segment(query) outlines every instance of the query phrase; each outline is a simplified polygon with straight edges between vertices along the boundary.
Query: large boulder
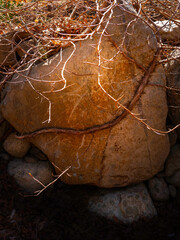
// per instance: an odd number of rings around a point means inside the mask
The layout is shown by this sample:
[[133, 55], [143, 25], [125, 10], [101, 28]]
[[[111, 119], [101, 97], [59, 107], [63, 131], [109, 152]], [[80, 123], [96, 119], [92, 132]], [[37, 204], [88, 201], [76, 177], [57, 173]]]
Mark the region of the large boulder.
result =
[[[132, 183], [136, 183], [150, 178], [163, 168], [164, 163], [169, 151], [169, 141], [167, 135], [163, 136], [151, 131], [131, 115], [126, 116], [123, 120], [108, 128], [98, 131], [88, 132], [91, 128], [115, 121], [124, 111], [122, 107], [118, 108], [116, 103], [109, 95], [116, 99], [120, 98], [120, 103], [127, 107], [135, 94], [145, 74], [144, 69], [148, 69], [155, 56], [157, 49], [156, 39], [151, 29], [135, 17], [136, 13], [131, 6], [126, 3], [114, 8], [112, 17], [104, 35], [101, 40], [100, 50], [102, 65], [98, 76], [99, 62], [97, 47], [100, 40], [101, 29], [92, 39], [76, 43], [75, 47], [71, 46], [42, 63], [35, 66], [23, 76], [15, 75], [11, 82], [17, 83], [6, 85], [1, 105], [3, 115], [14, 127], [21, 134], [43, 128], [52, 127], [65, 128], [65, 133], [50, 132], [30, 137], [27, 139], [48, 156], [49, 160], [57, 166], [57, 173], [71, 165], [70, 176], [66, 175], [61, 176], [63, 181], [70, 184], [91, 184], [103, 187], [110, 187], [125, 186]], [[142, 118], [152, 127], [161, 130], [166, 130], [165, 126], [167, 113], [166, 94], [164, 89], [148, 85], [133, 109], [133, 113]], [[158, 65], [149, 79], [149, 83], [165, 85], [165, 78], [162, 66]], [[74, 134], [66, 131], [70, 129], [88, 129], [84, 134]], [[99, 79], [106, 93], [99, 86], [98, 81]]]

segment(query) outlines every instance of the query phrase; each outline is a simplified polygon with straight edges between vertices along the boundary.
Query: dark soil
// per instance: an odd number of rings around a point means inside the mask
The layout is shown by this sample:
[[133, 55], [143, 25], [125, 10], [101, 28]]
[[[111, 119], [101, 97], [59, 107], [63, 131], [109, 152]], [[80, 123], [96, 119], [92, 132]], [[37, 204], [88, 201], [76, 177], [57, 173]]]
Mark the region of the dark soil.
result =
[[6, 174], [7, 162], [0, 160], [0, 172], [1, 170], [0, 181], [0, 240], [59, 240], [64, 239], [71, 240], [82, 239], [91, 240], [95, 239], [100, 240], [117, 240], [121, 239], [126, 240], [180, 240], [180, 209], [176, 201], [171, 198], [168, 202], [155, 204], [158, 212], [158, 216], [150, 220], [142, 220], [136, 223], [129, 225], [125, 225], [119, 222], [114, 223], [89, 212], [86, 205], [88, 194], [90, 194], [96, 190], [96, 188], [87, 186], [69, 186], [60, 182], [56, 183], [53, 189], [48, 190], [37, 197], [25, 197], [22, 191], [11, 177]]

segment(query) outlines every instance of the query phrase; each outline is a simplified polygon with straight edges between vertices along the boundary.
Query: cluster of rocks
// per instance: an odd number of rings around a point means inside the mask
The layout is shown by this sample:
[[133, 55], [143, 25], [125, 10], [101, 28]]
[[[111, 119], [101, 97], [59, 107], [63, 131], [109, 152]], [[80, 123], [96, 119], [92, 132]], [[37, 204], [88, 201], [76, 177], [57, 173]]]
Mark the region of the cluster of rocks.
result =
[[[176, 198], [180, 193], [180, 144], [178, 142], [172, 146], [171, 151], [167, 159], [165, 167], [163, 172], [159, 173], [154, 177], [143, 183], [138, 184], [119, 189], [96, 189], [89, 199], [89, 210], [101, 215], [114, 221], [119, 221], [125, 223], [130, 223], [139, 219], [147, 217], [148, 218], [155, 216], [157, 212], [153, 202], [160, 202], [167, 201], [172, 198]], [[38, 180], [45, 185], [53, 181], [53, 177], [54, 169], [48, 160], [47, 156], [38, 149], [25, 140], [16, 138], [16, 133], [11, 133], [5, 140], [3, 143], [3, 150], [0, 154], [0, 159], [8, 162], [8, 170], [9, 175], [14, 177], [19, 186], [27, 192], [32, 194], [41, 189], [42, 187]]]
[[[89, 209], [110, 219], [129, 223], [145, 217], [151, 217], [157, 214], [153, 201], [166, 201], [170, 198], [177, 198], [180, 194], [180, 129], [175, 130], [168, 135], [162, 136], [150, 131], [143, 125], [129, 115], [116, 125], [111, 128], [89, 134], [79, 135], [48, 133], [25, 139], [17, 139], [15, 131], [8, 135], [3, 142], [4, 152], [0, 153], [0, 158], [8, 161], [8, 172], [22, 188], [29, 192], [33, 193], [54, 180], [53, 173], [58, 169], [64, 169], [71, 165], [70, 173], [71, 177], [63, 174], [62, 179], [65, 183], [74, 184], [89, 184], [107, 188], [116, 187], [125, 187], [120, 189], [99, 189], [89, 200]], [[0, 128], [0, 136], [5, 136], [6, 126], [10, 123], [19, 133], [30, 132], [43, 127], [58, 127], [78, 129], [90, 128], [95, 125], [102, 125], [114, 120], [122, 111], [117, 109], [105, 94], [98, 92], [97, 76], [94, 72], [94, 66], [85, 64], [83, 62], [97, 62], [96, 51], [92, 46], [98, 40], [90, 39], [81, 43], [81, 47], [77, 44], [76, 54], [70, 59], [66, 67], [65, 77], [72, 88], [67, 88], [56, 94], [49, 94], [48, 98], [52, 105], [51, 123], [46, 122], [48, 105], [46, 99], [37, 93], [42, 92], [49, 92], [51, 88], [57, 90], [63, 87], [62, 82], [53, 83], [72, 52], [72, 48], [64, 49], [63, 54], [63, 61], [58, 64], [60, 54], [32, 68], [28, 78], [39, 80], [33, 82], [33, 89], [25, 77], [15, 75], [11, 80], [14, 84], [8, 84], [4, 90], [1, 105], [2, 114]], [[180, 123], [180, 99], [179, 95], [180, 83], [180, 63], [173, 58], [180, 53], [176, 49], [172, 55], [172, 60], [164, 68], [160, 65], [156, 67], [149, 80], [150, 85], [146, 87], [140, 99], [133, 109], [134, 113], [144, 118], [156, 129], [166, 130], [167, 104], [164, 88], [167, 78], [168, 92], [169, 118], [172, 124], [169, 128]], [[144, 74], [134, 63], [128, 61], [126, 57], [119, 53], [116, 57], [117, 50], [105, 35], [103, 39], [103, 47], [101, 53], [106, 60], [116, 56], [115, 61], [106, 63], [107, 70], [102, 70], [101, 75], [107, 91], [118, 98], [123, 92], [125, 96], [121, 103], [127, 105], [135, 93]], [[134, 61], [145, 68], [150, 65], [157, 50], [157, 43], [153, 31], [142, 22], [137, 20], [132, 27], [133, 33], [126, 36], [126, 49]], [[134, 11], [131, 6], [125, 6], [128, 11], [124, 12], [118, 7], [115, 12], [116, 16], [111, 21], [112, 25], [107, 30], [116, 45], [120, 45], [123, 38], [124, 29], [133, 18]], [[175, 36], [178, 42], [179, 28], [172, 24], [161, 22], [156, 24], [163, 39]], [[50, 162], [55, 163], [58, 168], [54, 170]], [[161, 85], [163, 88], [153, 87], [153, 84]], [[43, 76], [43, 84], [39, 82]], [[171, 91], [173, 87], [177, 91]], [[78, 73], [73, 75], [72, 71]], [[77, 77], [80, 73], [81, 77]]]
[[10, 176], [13, 176], [15, 180], [18, 184], [23, 189], [29, 193], [33, 194], [39, 190], [43, 187], [40, 183], [41, 183], [45, 186], [54, 180], [53, 175], [53, 168], [47, 158], [45, 154], [44, 154], [38, 149], [34, 147], [28, 142], [25, 140], [20, 140], [16, 138], [16, 133], [14, 132], [7, 137], [3, 143], [3, 147], [6, 152], [2, 152], [0, 155], [0, 158], [9, 161], [7, 170]]

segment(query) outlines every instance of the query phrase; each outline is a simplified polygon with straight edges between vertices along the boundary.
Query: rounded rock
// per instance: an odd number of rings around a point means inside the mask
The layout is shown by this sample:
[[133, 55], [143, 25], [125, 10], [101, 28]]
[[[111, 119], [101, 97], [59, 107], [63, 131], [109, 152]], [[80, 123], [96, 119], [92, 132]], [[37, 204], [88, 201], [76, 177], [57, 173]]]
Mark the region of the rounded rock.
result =
[[19, 157], [20, 158], [25, 156], [29, 149], [31, 144], [25, 140], [23, 139], [17, 139], [16, 137], [16, 133], [11, 133], [5, 140], [3, 144], [3, 146], [6, 152], [15, 157]]
[[33, 194], [36, 191], [42, 189], [42, 188], [41, 184], [37, 181], [39, 181], [45, 185], [46, 185], [55, 179], [52, 177], [53, 169], [49, 162], [47, 161], [30, 162], [26, 162], [20, 159], [16, 159], [9, 162], [8, 167], [8, 173], [9, 175], [14, 177], [19, 186], [25, 190], [26, 191]]
[[168, 186], [164, 179], [163, 178], [159, 178], [155, 177], [153, 178], [148, 181], [148, 185], [150, 193], [151, 196], [153, 200], [158, 201], [165, 201], [169, 199], [169, 191]]
[[115, 221], [119, 221], [125, 223], [131, 223], [140, 219], [149, 218], [155, 216], [157, 213], [153, 203], [149, 194], [144, 184], [139, 184], [134, 186], [125, 188], [120, 190], [102, 190], [101, 194], [97, 194], [89, 199], [89, 210], [109, 219]]

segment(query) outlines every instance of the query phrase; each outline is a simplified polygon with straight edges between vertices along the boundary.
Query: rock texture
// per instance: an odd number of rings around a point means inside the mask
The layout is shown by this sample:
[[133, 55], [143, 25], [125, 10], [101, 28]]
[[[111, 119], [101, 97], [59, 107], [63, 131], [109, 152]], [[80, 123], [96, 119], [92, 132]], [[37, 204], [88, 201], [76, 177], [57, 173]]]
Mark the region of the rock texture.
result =
[[156, 26], [160, 34], [162, 39], [168, 41], [166, 40], [171, 41], [178, 43], [180, 42], [180, 28], [179, 26], [180, 22], [177, 21], [178, 24], [176, 24], [172, 21], [168, 20], [163, 20], [165, 21], [157, 21], [153, 23], [156, 25]]
[[9, 124], [8, 123], [3, 117], [0, 111], [0, 140], [1, 142], [4, 137], [5, 137], [7, 129], [8, 129]]
[[180, 144], [177, 144], [171, 148], [171, 151], [166, 162], [165, 171], [166, 176], [170, 176], [174, 174], [177, 170], [180, 170]]
[[12, 66], [17, 63], [16, 57], [16, 53], [13, 51], [14, 45], [14, 41], [12, 40], [14, 33], [10, 33], [6, 35], [1, 35], [0, 38], [0, 67], [3, 66]]
[[172, 198], [176, 198], [177, 193], [176, 188], [175, 186], [170, 184], [169, 187], [169, 191], [170, 195]]
[[[177, 133], [176, 128], [175, 130], [169, 133], [168, 135], [169, 137], [170, 147], [172, 147], [176, 144], [177, 140]], [[173, 129], [174, 126], [170, 125], [172, 126], [167, 126], [168, 129]]]
[[166, 178], [167, 181], [171, 184], [177, 186], [175, 187], [180, 187], [180, 144], [177, 144], [172, 148], [166, 163], [165, 173], [167, 177]]
[[3, 144], [3, 146], [6, 151], [7, 152], [11, 155], [15, 157], [19, 157], [20, 158], [25, 156], [29, 149], [31, 144], [25, 140], [23, 139], [17, 139], [16, 137], [16, 133], [11, 133], [6, 139]]
[[111, 220], [117, 221], [117, 220], [122, 222], [125, 223], [131, 223], [145, 217], [147, 218], [155, 216], [157, 213], [152, 201], [144, 184], [140, 184], [135, 186], [120, 190], [104, 191], [101, 192], [101, 195], [92, 197], [89, 201], [89, 210], [98, 214]]
[[[171, 120], [174, 125], [180, 124], [180, 93], [179, 95], [180, 87], [180, 50], [176, 49], [178, 50], [173, 51], [172, 55], [170, 56], [173, 58], [177, 58], [177, 60], [172, 60], [167, 64], [166, 65], [167, 86], [173, 89], [175, 90], [168, 90], [168, 99], [167, 97], [169, 109], [169, 113], [168, 113]], [[180, 127], [176, 129], [178, 136], [179, 140], [180, 138]]]
[[32, 162], [27, 162], [20, 159], [16, 159], [11, 161], [10, 161], [8, 165], [8, 171], [9, 175], [13, 176], [20, 187], [21, 187], [26, 191], [33, 194], [35, 191], [39, 190], [43, 187], [29, 175], [29, 173], [38, 180], [42, 182], [45, 186], [46, 185], [55, 179], [52, 176], [53, 172], [53, 168], [52, 167], [49, 163], [48, 161]]
[[[99, 40], [98, 34], [91, 39], [76, 43], [76, 49], [70, 47], [44, 62], [35, 66], [27, 73], [28, 77], [16, 76], [11, 80], [17, 82], [6, 86], [4, 97], [1, 104], [3, 115], [15, 128], [20, 133], [30, 132], [45, 127], [53, 127], [82, 129], [104, 124], [115, 119], [123, 112], [122, 108], [117, 109], [117, 104], [106, 94], [102, 90], [98, 84], [98, 58], [96, 47]], [[150, 178], [162, 169], [165, 160], [169, 152], [169, 143], [168, 136], [160, 136], [149, 130], [142, 124], [129, 115], [113, 127], [89, 134], [77, 135], [66, 133], [61, 134], [47, 133], [35, 136], [27, 139], [48, 156], [50, 161], [63, 170], [71, 165], [70, 176], [65, 175], [61, 177], [64, 182], [72, 184], [90, 184], [105, 187], [125, 186], [132, 183], [136, 183]], [[113, 59], [113, 61], [106, 61], [101, 69], [100, 81], [106, 92], [116, 99], [121, 98], [120, 103], [127, 106], [133, 97], [144, 75], [144, 71], [138, 65], [148, 68], [157, 50], [156, 40], [151, 29], [139, 20], [134, 21], [134, 15], [122, 10], [123, 6], [130, 11], [135, 11], [125, 0], [125, 5], [114, 9], [114, 16], [110, 21], [111, 25], [106, 29], [109, 35], [102, 38], [101, 51], [102, 59]], [[157, 129], [165, 130], [166, 114], [167, 116], [166, 94], [164, 89], [152, 86], [148, 86], [134, 108], [132, 113], [139, 114], [139, 118], [147, 119], [148, 124]], [[150, 78], [150, 83], [165, 85], [165, 75], [160, 64]], [[117, 46], [121, 46], [128, 57], [120, 52], [117, 54]], [[128, 25], [128, 32], [133, 34], [123, 35]], [[51, 117], [49, 113], [49, 103], [51, 103]], [[50, 116], [52, 121], [46, 122]], [[67, 87], [64, 89], [65, 79]]]
[[[7, 34], [0, 35], [0, 67], [4, 66], [8, 67], [17, 64], [17, 55], [19, 58], [24, 57], [26, 51], [27, 52], [32, 53], [31, 51], [27, 51], [33, 46], [31, 45], [36, 45], [34, 44], [36, 43], [31, 40], [26, 41], [30, 35], [29, 33], [25, 32], [11, 32]], [[24, 41], [23, 43], [23, 39], [25, 39]]]
[[158, 201], [165, 201], [169, 199], [169, 189], [167, 184], [163, 178], [159, 178], [155, 177], [151, 179], [150, 179], [148, 183], [150, 193], [153, 200]]

